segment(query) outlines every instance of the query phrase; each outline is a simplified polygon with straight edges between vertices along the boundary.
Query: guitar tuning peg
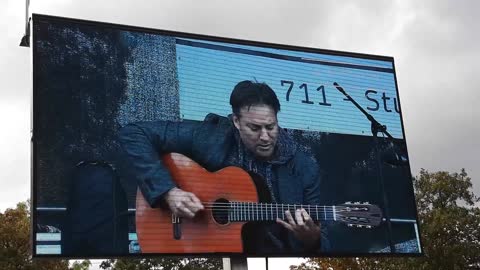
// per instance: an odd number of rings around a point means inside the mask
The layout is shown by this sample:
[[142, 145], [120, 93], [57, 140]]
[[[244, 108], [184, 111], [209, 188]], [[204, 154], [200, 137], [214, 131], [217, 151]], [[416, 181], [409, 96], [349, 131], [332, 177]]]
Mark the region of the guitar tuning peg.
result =
[[347, 201], [347, 202], [344, 203], [346, 204], [352, 204], [352, 202], [351, 201]]
[[353, 224], [348, 224], [348, 227], [353, 227]]
[[366, 228], [371, 229], [373, 227], [370, 225], [366, 225]]
[[370, 204], [367, 200], [364, 204], [368, 204], [366, 205]]
[[353, 204], [362, 204], [358, 201]]

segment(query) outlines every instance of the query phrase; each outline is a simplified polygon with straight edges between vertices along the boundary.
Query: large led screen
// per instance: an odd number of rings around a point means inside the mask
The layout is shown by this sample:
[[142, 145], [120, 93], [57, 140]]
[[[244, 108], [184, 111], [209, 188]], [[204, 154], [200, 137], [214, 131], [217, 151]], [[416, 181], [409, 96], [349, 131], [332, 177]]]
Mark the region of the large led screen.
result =
[[393, 58], [389, 57], [296, 47], [123, 26], [38, 15], [33, 16], [33, 224], [35, 256], [95, 257], [108, 256], [181, 255], [195, 256], [236, 255], [259, 256], [360, 256], [370, 254], [422, 254], [419, 231]]

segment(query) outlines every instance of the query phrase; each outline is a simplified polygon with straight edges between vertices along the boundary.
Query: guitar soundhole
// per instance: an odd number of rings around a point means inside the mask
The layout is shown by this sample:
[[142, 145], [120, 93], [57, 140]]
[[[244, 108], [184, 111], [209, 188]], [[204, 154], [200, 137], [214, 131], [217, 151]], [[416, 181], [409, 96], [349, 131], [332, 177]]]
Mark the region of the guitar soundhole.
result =
[[230, 204], [228, 200], [222, 198], [216, 200], [213, 205], [212, 211], [213, 219], [219, 224], [227, 224], [229, 221], [228, 215], [230, 208]]

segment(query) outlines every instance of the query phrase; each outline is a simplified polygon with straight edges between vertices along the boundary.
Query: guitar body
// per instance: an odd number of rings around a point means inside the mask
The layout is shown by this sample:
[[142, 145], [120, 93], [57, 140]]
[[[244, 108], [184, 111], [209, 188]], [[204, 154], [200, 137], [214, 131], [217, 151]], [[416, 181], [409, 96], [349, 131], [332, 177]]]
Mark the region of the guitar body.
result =
[[[210, 208], [206, 207], [204, 211], [197, 214], [194, 219], [183, 218], [178, 225], [173, 225], [171, 212], [165, 209], [151, 208], [144, 198], [142, 194], [138, 189], [136, 203], [136, 227], [139, 244], [143, 253], [238, 253], [243, 252], [241, 232], [244, 222], [219, 222]], [[254, 182], [248, 173], [238, 167], [228, 167], [213, 173], [208, 171], [190, 159], [180, 154], [173, 153], [164, 156], [163, 159], [178, 187], [186, 191], [194, 193], [204, 205], [211, 205], [217, 202], [226, 201], [258, 202], [258, 196]], [[180, 229], [180, 238], [175, 240], [174, 233], [174, 226]]]

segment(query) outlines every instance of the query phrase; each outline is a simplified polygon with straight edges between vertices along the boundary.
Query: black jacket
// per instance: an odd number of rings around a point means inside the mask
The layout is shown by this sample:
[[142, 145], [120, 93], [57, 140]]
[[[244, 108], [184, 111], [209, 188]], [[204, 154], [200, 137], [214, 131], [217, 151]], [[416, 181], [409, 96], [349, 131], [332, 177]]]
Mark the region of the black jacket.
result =
[[[174, 152], [186, 155], [205, 168], [210, 171], [216, 171], [226, 166], [226, 159], [235, 142], [234, 131], [234, 126], [228, 118], [210, 114], [203, 122], [191, 121], [176, 122], [164, 121], [141, 122], [130, 124], [121, 129], [119, 135], [122, 146], [127, 155], [138, 184], [144, 196], [151, 206], [156, 206], [160, 204], [164, 195], [175, 186], [170, 174], [159, 158], [160, 154]], [[286, 165], [274, 165], [273, 172], [276, 176], [277, 182], [278, 202], [292, 204], [320, 204], [320, 186], [319, 167], [313, 157], [304, 151], [298, 150]], [[312, 254], [330, 249], [327, 237], [326, 226], [322, 226], [321, 243], [313, 250], [305, 250], [301, 242], [295, 239], [293, 235], [277, 224], [271, 224], [260, 229], [271, 235], [272, 241], [265, 239], [251, 245], [250, 252], [282, 253], [305, 252]]]

